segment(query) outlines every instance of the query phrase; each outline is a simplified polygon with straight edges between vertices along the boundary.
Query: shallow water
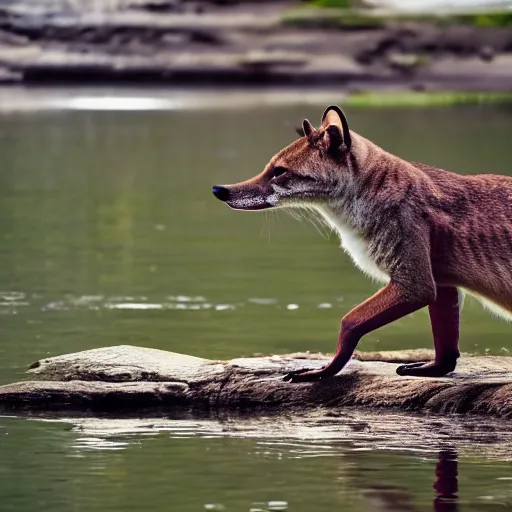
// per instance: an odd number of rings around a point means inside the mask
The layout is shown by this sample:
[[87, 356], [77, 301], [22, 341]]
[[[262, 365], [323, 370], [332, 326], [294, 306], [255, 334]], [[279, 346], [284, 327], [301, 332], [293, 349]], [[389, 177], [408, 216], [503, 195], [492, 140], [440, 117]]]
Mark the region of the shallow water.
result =
[[[26, 97], [19, 93], [0, 121], [0, 149], [3, 167], [0, 176], [0, 382], [21, 379], [28, 363], [45, 356], [122, 343], [159, 348], [214, 358], [308, 350], [333, 351], [341, 316], [378, 288], [362, 276], [340, 250], [337, 238], [284, 215], [234, 213], [211, 196], [211, 184], [236, 182], [259, 172], [272, 154], [294, 138], [294, 129], [305, 115], [317, 122], [325, 102], [308, 104], [306, 92], [300, 106], [255, 95], [245, 104], [236, 93], [237, 109], [228, 108], [230, 95], [220, 95], [140, 94], [147, 106], [136, 111], [119, 111], [135, 93], [113, 91], [115, 112], [95, 96], [68, 90], [56, 105], [54, 95], [39, 91]], [[318, 436], [319, 449], [301, 431], [290, 434], [295, 418], [266, 420], [265, 428], [275, 444], [269, 446], [258, 429], [262, 420], [203, 419], [200, 425], [190, 416], [165, 423], [155, 436], [136, 425], [121, 433], [91, 431], [77, 419], [51, 423], [8, 418], [0, 419], [2, 510], [223, 510], [269, 510], [279, 501], [292, 510], [432, 510], [434, 471], [440, 451], [458, 451], [461, 511], [512, 506], [512, 476], [508, 454], [512, 447], [502, 425], [493, 426], [495, 434], [475, 443], [483, 449], [468, 450], [469, 430], [487, 429], [487, 422], [461, 431], [449, 422], [440, 438], [437, 425], [425, 429], [418, 440], [403, 435], [413, 424], [406, 418], [396, 419], [396, 429], [382, 439], [372, 433], [362, 445], [346, 431], [349, 418], [336, 418], [336, 448], [323, 449], [330, 438], [318, 423], [309, 423], [309, 435]], [[462, 172], [511, 173], [509, 144], [512, 127], [512, 110], [505, 106], [418, 109], [347, 110], [352, 127], [396, 154]], [[466, 352], [508, 354], [510, 326], [489, 316], [470, 299], [463, 312], [461, 347]], [[359, 347], [364, 350], [430, 347], [431, 341], [427, 312], [420, 312], [367, 336]], [[165, 110], [146, 111], [151, 98], [165, 99]], [[411, 505], [385, 505], [390, 499], [409, 500]], [[383, 499], [378, 490], [382, 483], [391, 488]], [[493, 447], [504, 438], [505, 446], [499, 453]], [[433, 449], [425, 456], [425, 443]], [[1, 106], [9, 102], [1, 95]]]
[[503, 423], [431, 418], [382, 413], [372, 414], [349, 411], [336, 415], [272, 417], [261, 413], [254, 417], [220, 415], [205, 418], [195, 413], [174, 413], [171, 417], [139, 419], [82, 418], [55, 418], [50, 421], [4, 418], [0, 419], [0, 434], [3, 438], [0, 489], [4, 510], [93, 510], [116, 511], [161, 510], [184, 511], [215, 510], [256, 512], [281, 510], [298, 511], [464, 511], [507, 510], [512, 506], [511, 429]]

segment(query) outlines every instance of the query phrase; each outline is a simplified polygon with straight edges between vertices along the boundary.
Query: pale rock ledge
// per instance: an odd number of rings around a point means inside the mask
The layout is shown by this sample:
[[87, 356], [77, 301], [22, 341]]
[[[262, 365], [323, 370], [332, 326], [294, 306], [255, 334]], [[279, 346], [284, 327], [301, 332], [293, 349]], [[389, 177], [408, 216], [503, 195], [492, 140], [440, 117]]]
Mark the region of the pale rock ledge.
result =
[[357, 353], [353, 361], [336, 377], [319, 382], [294, 384], [282, 381], [282, 376], [289, 371], [307, 366], [313, 368], [324, 366], [330, 357], [322, 354], [295, 354], [233, 359], [229, 361], [215, 361], [154, 349], [131, 346], [112, 346], [44, 359], [32, 364], [28, 370], [31, 380], [0, 386], [0, 409], [5, 410], [98, 410], [117, 412], [127, 410], [147, 413], [148, 409], [183, 406], [205, 408], [271, 408], [277, 411], [294, 409], [359, 407], [368, 409], [383, 408], [406, 411], [441, 413], [483, 414], [512, 419], [512, 357], [463, 355], [455, 372], [444, 378], [401, 377], [396, 374], [396, 365], [406, 362], [431, 359], [433, 352], [426, 350]]

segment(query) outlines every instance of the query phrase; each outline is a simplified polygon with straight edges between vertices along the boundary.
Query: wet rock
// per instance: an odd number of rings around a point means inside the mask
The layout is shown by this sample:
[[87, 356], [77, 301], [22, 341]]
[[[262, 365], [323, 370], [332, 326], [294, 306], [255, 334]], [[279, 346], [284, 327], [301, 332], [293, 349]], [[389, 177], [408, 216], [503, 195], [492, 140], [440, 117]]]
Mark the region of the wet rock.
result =
[[306, 366], [313, 368], [321, 367], [329, 361], [329, 357], [321, 354], [298, 354], [234, 359], [230, 361], [215, 361], [153, 349], [129, 346], [115, 346], [44, 359], [32, 365], [28, 372], [34, 380], [0, 386], [0, 409], [31, 409], [58, 410], [66, 407], [77, 410], [106, 409], [111, 411], [138, 410], [149, 407], [169, 407], [180, 405], [210, 408], [253, 408], [264, 407], [286, 411], [291, 409], [308, 410], [320, 407], [337, 410], [351, 405], [370, 409], [381, 408], [406, 411], [449, 413], [473, 413], [512, 418], [512, 358], [489, 356], [464, 356], [455, 372], [446, 377], [429, 379], [397, 376], [396, 364], [432, 358], [432, 351], [399, 351], [375, 353], [357, 353], [353, 361], [337, 377], [314, 383], [291, 384], [282, 380], [283, 375], [289, 371]]

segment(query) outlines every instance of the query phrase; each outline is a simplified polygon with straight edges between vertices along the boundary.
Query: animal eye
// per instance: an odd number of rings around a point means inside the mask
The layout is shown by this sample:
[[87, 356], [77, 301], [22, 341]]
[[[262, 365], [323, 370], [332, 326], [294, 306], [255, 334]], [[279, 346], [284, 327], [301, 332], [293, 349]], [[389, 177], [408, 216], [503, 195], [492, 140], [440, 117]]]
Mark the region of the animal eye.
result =
[[272, 179], [276, 178], [283, 175], [284, 174], [289, 171], [286, 168], [282, 167], [277, 167], [273, 169], [272, 174]]

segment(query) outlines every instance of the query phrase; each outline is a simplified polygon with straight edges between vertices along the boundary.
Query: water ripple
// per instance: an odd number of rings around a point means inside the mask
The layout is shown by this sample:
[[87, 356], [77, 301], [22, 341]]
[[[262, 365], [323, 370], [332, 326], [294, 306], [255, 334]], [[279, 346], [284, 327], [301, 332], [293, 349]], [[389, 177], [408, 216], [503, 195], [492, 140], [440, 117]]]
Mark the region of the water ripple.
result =
[[201, 295], [194, 295], [174, 294], [168, 295], [162, 300], [156, 300], [143, 296], [107, 296], [102, 294], [70, 295], [49, 300], [39, 294], [29, 294], [17, 291], [0, 291], [0, 314], [17, 314], [18, 308], [32, 306], [45, 312], [53, 311], [88, 310], [94, 311], [99, 310], [157, 311], [166, 310], [200, 311], [211, 310], [222, 312], [233, 311], [243, 307], [270, 307], [276, 309], [288, 311], [295, 311], [302, 307], [324, 310], [340, 307], [338, 298], [331, 302], [326, 301], [317, 303], [312, 302], [304, 304], [282, 301], [274, 297], [250, 297], [231, 302], [220, 302], [208, 301], [206, 297]]
[[[74, 432], [79, 433], [75, 447], [80, 450], [120, 449], [142, 442], [146, 436], [166, 435], [175, 439], [201, 438], [205, 439], [228, 438], [255, 439], [254, 453], [262, 457], [295, 459], [310, 458], [339, 457], [350, 451], [379, 450], [409, 452], [430, 456], [448, 443], [467, 455], [504, 460], [511, 460], [512, 427], [502, 421], [477, 418], [451, 417], [432, 417], [401, 413], [375, 412], [358, 411], [354, 410], [334, 417], [321, 412], [289, 417], [263, 416], [256, 418], [227, 417], [221, 420], [213, 418], [201, 419], [131, 418], [118, 419], [104, 418], [78, 418], [51, 420], [72, 423]], [[408, 425], [407, 430], [403, 429], [404, 424]]]

